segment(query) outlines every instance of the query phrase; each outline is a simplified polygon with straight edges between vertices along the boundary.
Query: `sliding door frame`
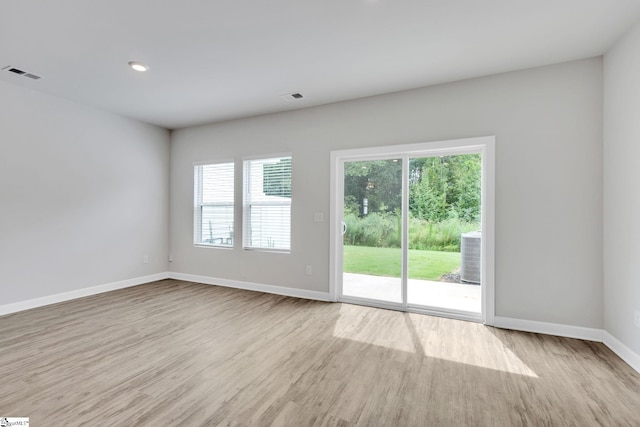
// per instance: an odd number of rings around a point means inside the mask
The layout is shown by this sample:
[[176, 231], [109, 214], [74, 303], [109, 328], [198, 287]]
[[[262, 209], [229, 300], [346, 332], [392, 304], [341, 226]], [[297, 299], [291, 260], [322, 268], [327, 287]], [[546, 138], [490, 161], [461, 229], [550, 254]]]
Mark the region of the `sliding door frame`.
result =
[[[400, 145], [331, 151], [331, 170], [330, 183], [331, 187], [330, 208], [330, 300], [364, 304], [384, 308], [435, 315], [480, 322], [493, 326], [495, 315], [495, 196], [495, 136], [481, 137]], [[402, 303], [398, 304], [360, 298], [350, 298], [342, 295], [343, 265], [342, 223], [344, 204], [343, 198], [344, 188], [344, 162], [397, 158], [403, 161], [403, 176], [402, 199], [403, 210], [408, 208], [408, 178], [410, 158], [468, 154], [480, 153], [482, 158], [481, 226], [483, 235], [481, 242], [482, 247], [481, 272], [481, 313], [479, 317], [467, 313], [448, 310], [427, 309], [410, 305], [407, 300], [407, 263], [403, 258], [402, 267]], [[405, 249], [408, 242], [407, 215], [403, 215], [402, 245]], [[403, 257], [407, 251], [402, 249]]]

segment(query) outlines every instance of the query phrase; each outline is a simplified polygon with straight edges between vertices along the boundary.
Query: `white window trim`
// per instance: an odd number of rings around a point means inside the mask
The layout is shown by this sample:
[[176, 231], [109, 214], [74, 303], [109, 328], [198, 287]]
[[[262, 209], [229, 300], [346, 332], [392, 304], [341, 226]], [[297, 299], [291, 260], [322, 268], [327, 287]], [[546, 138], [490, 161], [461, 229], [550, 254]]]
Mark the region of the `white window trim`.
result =
[[[485, 136], [472, 138], [387, 146], [330, 151], [331, 166], [330, 183], [331, 192], [330, 208], [330, 301], [339, 301], [342, 285], [342, 228], [343, 200], [336, 196], [344, 193], [343, 183], [344, 162], [350, 160], [368, 160], [401, 156], [405, 157], [425, 155], [429, 156], [438, 155], [441, 151], [443, 155], [482, 153], [482, 228], [483, 232], [482, 245], [482, 310], [481, 321], [488, 325], [494, 325], [495, 317], [495, 136]], [[424, 312], [424, 310], [415, 310], [410, 307], [402, 307], [406, 311]], [[447, 317], [456, 317], [450, 313]]]
[[[250, 251], [268, 252], [282, 254], [290, 254], [293, 247], [293, 228], [292, 226], [293, 212], [293, 152], [281, 152], [279, 153], [271, 153], [265, 154], [244, 156], [241, 158], [242, 170], [242, 184], [243, 188], [242, 195], [242, 246], [243, 250]], [[290, 239], [289, 249], [264, 248], [249, 246], [248, 241], [250, 238], [251, 228], [249, 224], [249, 214], [250, 210], [247, 201], [247, 194], [249, 182], [250, 181], [247, 177], [246, 161], [256, 160], [278, 158], [287, 158], [291, 158], [292, 193], [290, 202], [285, 202], [279, 203], [282, 206], [290, 206], [290, 212], [289, 241]], [[270, 202], [269, 206], [279, 205], [278, 202]], [[261, 205], [259, 203], [255, 205]]]
[[[234, 226], [234, 234], [237, 228], [235, 221], [236, 202], [235, 185], [235, 181], [237, 166], [235, 159], [217, 159], [217, 160], [193, 162], [193, 188], [194, 192], [193, 201], [193, 243], [194, 247], [203, 248], [225, 249], [230, 250], [234, 248], [236, 240], [235, 237], [231, 245], [198, 242], [201, 235], [202, 231], [201, 212], [202, 206], [231, 206], [233, 210]], [[202, 185], [202, 174], [196, 174], [196, 166], [218, 165], [216, 164], [232, 164], [234, 170], [233, 174], [234, 190], [234, 200], [231, 204], [222, 202], [205, 204], [197, 200], [197, 194], [202, 194], [199, 190]]]

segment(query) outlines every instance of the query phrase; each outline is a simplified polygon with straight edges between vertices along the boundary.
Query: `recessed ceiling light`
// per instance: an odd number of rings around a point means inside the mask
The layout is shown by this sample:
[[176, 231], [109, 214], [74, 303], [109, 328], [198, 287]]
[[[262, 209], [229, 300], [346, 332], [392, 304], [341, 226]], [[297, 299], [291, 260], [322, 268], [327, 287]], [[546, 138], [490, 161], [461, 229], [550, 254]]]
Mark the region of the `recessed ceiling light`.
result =
[[144, 72], [148, 70], [150, 68], [149, 67], [137, 61], [130, 61], [128, 64], [131, 68], [135, 70], [140, 72]]

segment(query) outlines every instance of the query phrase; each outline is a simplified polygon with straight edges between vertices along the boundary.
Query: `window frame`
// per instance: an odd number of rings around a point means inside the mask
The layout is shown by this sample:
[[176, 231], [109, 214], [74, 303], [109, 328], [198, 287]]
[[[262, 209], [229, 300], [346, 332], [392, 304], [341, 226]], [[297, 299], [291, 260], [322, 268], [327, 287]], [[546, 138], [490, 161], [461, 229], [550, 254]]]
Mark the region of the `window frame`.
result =
[[[194, 162], [193, 167], [194, 175], [193, 188], [194, 192], [193, 233], [193, 243], [195, 247], [226, 249], [233, 249], [237, 240], [236, 235], [237, 231], [236, 222], [236, 163], [234, 159], [220, 159], [222, 160]], [[203, 175], [202, 166], [214, 166], [216, 165], [231, 165], [232, 168], [231, 179], [233, 186], [231, 193], [233, 197], [232, 202], [203, 203], [203, 194], [201, 190], [203, 183]], [[231, 207], [232, 215], [232, 220], [231, 224], [234, 235], [228, 239], [232, 240], [227, 244], [222, 244], [222, 237], [219, 243], [206, 243], [201, 241], [202, 233], [202, 210], [204, 206], [208, 206]]]
[[[247, 156], [242, 158], [242, 181], [243, 185], [242, 198], [242, 227], [243, 231], [242, 242], [242, 246], [243, 250], [254, 251], [271, 252], [285, 254], [290, 254], [292, 250], [292, 235], [293, 199], [294, 195], [293, 186], [293, 152], [287, 152], [283, 153], [267, 154]], [[248, 193], [251, 182], [248, 165], [251, 161], [277, 159], [284, 159], [289, 158], [291, 162], [290, 179], [292, 183], [291, 196], [288, 202], [273, 202], [267, 203], [263, 202], [253, 203], [249, 200]], [[289, 206], [289, 225], [288, 230], [289, 244], [288, 248], [275, 248], [250, 245], [251, 235], [251, 206]]]

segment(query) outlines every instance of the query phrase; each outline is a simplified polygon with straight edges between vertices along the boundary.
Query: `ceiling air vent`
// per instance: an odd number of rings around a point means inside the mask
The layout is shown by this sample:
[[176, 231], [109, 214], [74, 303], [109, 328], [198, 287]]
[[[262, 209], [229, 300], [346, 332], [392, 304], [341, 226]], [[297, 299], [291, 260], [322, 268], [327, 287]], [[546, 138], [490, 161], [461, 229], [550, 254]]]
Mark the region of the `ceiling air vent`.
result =
[[299, 100], [303, 98], [303, 95], [300, 93], [293, 93], [291, 94], [281, 95], [281, 98], [287, 101], [290, 101]]
[[1, 69], [12, 73], [26, 77], [31, 79], [36, 80], [40, 79], [41, 77], [32, 73], [13, 67], [9, 65]]

